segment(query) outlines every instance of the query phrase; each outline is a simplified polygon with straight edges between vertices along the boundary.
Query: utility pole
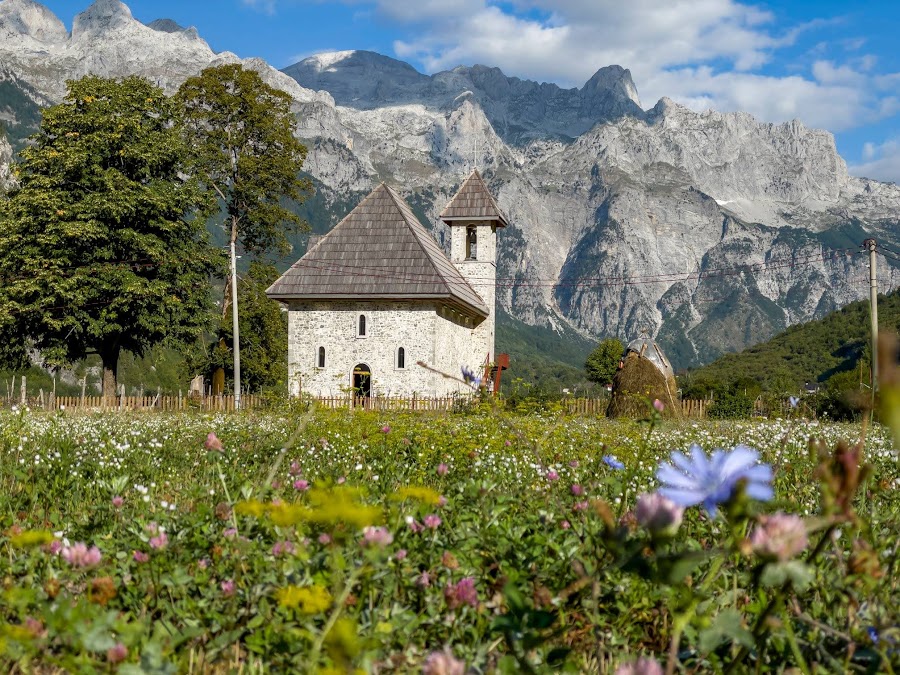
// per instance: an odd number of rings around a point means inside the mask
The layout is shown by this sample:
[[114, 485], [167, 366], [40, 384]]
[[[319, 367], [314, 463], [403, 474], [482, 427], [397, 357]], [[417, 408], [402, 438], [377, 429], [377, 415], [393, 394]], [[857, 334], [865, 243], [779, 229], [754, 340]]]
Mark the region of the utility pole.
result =
[[877, 243], [875, 239], [871, 238], [864, 241], [863, 246], [868, 248], [869, 254], [869, 262], [870, 298], [872, 367], [871, 382], [873, 401], [877, 388], [878, 358], [878, 325], [877, 302], [877, 272], [876, 268], [877, 260]]
[[234, 384], [235, 410], [239, 410], [241, 401], [240, 347], [239, 330], [238, 301], [236, 262], [235, 243], [232, 239], [230, 246], [231, 262], [232, 309], [233, 321], [233, 343], [234, 365]]

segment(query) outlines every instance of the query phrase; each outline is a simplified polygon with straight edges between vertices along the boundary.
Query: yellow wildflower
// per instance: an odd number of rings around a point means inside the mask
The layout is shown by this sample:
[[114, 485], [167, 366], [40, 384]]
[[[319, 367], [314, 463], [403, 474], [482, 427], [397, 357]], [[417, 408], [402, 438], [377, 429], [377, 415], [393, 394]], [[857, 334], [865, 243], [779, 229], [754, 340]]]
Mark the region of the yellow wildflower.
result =
[[330, 608], [332, 601], [332, 595], [324, 588], [317, 585], [306, 587], [300, 587], [291, 585], [277, 590], [276, 594], [280, 606], [286, 608], [294, 608], [305, 614], [318, 614]]
[[31, 548], [52, 542], [54, 538], [52, 533], [48, 531], [38, 530], [26, 530], [10, 536], [10, 543], [17, 548]]
[[268, 507], [266, 504], [254, 499], [238, 502], [234, 508], [235, 512], [240, 515], [250, 515], [258, 518], [265, 514]]
[[425, 504], [436, 505], [440, 503], [440, 494], [430, 488], [422, 486], [406, 486], [400, 488], [391, 498], [397, 501], [403, 501], [407, 499], [412, 499], [421, 502]]

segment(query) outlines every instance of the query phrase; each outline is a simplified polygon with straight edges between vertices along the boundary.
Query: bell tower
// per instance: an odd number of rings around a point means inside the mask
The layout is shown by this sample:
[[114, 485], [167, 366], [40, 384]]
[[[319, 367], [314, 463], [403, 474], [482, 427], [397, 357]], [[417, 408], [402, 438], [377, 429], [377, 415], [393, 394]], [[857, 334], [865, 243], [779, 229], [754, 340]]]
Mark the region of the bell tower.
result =
[[509, 225], [477, 169], [467, 177], [458, 191], [440, 216], [450, 229], [450, 261], [484, 302], [489, 311], [488, 317], [472, 329], [472, 357], [476, 360], [467, 365], [475, 369], [495, 360], [495, 315], [497, 243], [497, 229]]

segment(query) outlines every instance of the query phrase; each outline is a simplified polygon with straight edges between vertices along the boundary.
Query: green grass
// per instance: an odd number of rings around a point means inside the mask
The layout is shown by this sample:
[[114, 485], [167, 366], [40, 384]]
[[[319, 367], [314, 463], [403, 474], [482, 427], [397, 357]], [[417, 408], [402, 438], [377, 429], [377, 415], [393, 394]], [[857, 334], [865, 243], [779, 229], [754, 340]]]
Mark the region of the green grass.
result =
[[[897, 625], [898, 469], [887, 432], [870, 428], [865, 451], [873, 472], [865, 493], [854, 501], [860, 519], [832, 539], [835, 510], [822, 504], [814, 475], [833, 465], [808, 453], [810, 435], [831, 446], [860, 434], [860, 426], [786, 421], [644, 425], [543, 412], [526, 415], [480, 409], [446, 415], [382, 414], [343, 411], [306, 413], [300, 408], [241, 414], [58, 414], [0, 413], [0, 557], [5, 569], [0, 605], [0, 664], [8, 671], [93, 672], [114, 670], [113, 661], [123, 655], [122, 672], [230, 672], [240, 667], [266, 672], [420, 672], [430, 653], [445, 648], [476, 672], [596, 672], [644, 655], [665, 662], [677, 617], [688, 617], [680, 643], [685, 669], [709, 672], [740, 658], [748, 631], [782, 591], [766, 579], [796, 575], [788, 600], [805, 618], [792, 618], [795, 645], [780, 624], [766, 625], [752, 645], [763, 672], [779, 672], [797, 662], [793, 647], [820, 672], [859, 672], [878, 667]], [[750, 443], [774, 469], [775, 500], [769, 504], [733, 502], [728, 521], [688, 508], [677, 540], [650, 539], [631, 514], [638, 494], [656, 489], [656, 464], [696, 441], [707, 449]], [[810, 551], [822, 536], [829, 545], [813, 564], [763, 562], [740, 543], [762, 513], [780, 510], [810, 518]], [[78, 542], [100, 549], [98, 565], [73, 566], [56, 550]], [[384, 546], [366, 543], [365, 526], [384, 527], [392, 540]], [[626, 467], [616, 472], [602, 458], [614, 454]], [[211, 431], [222, 443], [203, 447]], [[464, 579], [475, 595], [459, 595]], [[873, 645], [869, 627], [883, 636]]]

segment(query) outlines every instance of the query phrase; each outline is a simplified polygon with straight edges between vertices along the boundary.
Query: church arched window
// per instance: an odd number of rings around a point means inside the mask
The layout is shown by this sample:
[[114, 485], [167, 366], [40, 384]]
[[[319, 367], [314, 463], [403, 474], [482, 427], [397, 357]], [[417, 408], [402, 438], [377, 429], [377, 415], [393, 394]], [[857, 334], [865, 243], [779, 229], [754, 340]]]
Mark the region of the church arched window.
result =
[[359, 337], [365, 337], [367, 334], [367, 323], [365, 314], [360, 314], [358, 318], [357, 335]]
[[399, 347], [397, 351], [397, 369], [405, 369], [405, 364], [406, 356], [404, 347]]
[[466, 231], [466, 260], [473, 260], [477, 259], [477, 239], [476, 228], [473, 226], [467, 226]]
[[317, 368], [325, 368], [326, 351], [324, 346], [320, 346], [318, 349], [317, 360]]

